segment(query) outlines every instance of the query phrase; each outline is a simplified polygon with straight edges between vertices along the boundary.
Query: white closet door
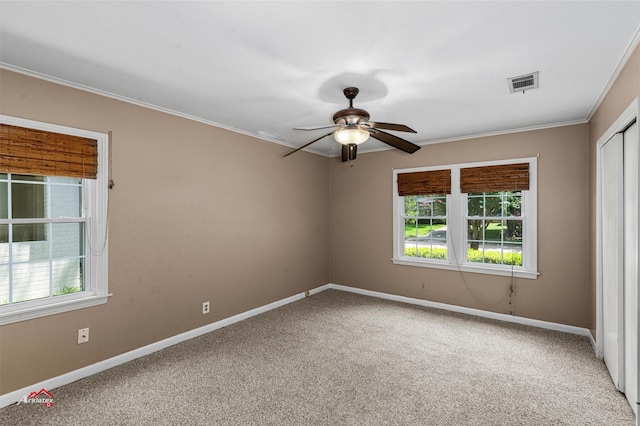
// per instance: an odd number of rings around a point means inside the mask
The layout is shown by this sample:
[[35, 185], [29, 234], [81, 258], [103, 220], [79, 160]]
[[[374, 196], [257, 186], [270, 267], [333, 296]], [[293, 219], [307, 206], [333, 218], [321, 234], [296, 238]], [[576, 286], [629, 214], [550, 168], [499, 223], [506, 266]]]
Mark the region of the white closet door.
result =
[[624, 348], [622, 344], [623, 316], [623, 243], [622, 239], [623, 223], [623, 134], [617, 134], [601, 147], [601, 217], [602, 247], [602, 298], [604, 346], [604, 360], [616, 387], [620, 390], [624, 389], [623, 363], [624, 359]]
[[624, 132], [624, 144], [624, 306], [624, 393], [637, 416], [638, 368], [638, 208], [639, 204], [638, 195], [638, 124], [636, 123]]

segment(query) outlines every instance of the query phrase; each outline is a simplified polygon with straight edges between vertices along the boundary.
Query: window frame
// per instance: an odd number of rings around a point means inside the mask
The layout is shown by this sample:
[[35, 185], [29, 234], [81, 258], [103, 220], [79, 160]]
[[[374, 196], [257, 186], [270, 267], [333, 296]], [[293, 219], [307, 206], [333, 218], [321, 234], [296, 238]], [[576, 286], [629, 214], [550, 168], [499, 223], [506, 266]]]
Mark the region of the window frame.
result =
[[86, 225], [85, 290], [76, 293], [55, 296], [7, 305], [0, 306], [0, 325], [8, 324], [107, 303], [108, 297], [112, 295], [108, 291], [108, 248], [107, 229], [108, 225], [109, 135], [105, 133], [101, 133], [3, 115], [0, 115], [0, 123], [94, 139], [98, 142], [98, 171], [96, 179], [82, 179], [82, 207]]
[[[397, 265], [424, 267], [505, 276], [513, 276], [521, 278], [536, 279], [539, 274], [537, 266], [537, 157], [444, 165], [399, 169], [393, 170], [393, 251], [392, 262]], [[468, 262], [466, 249], [459, 249], [467, 246], [467, 194], [460, 192], [460, 168], [479, 167], [510, 164], [529, 163], [530, 188], [522, 191], [523, 254], [522, 266]], [[404, 255], [404, 197], [398, 195], [397, 174], [438, 170], [447, 169], [451, 171], [451, 194], [447, 195], [447, 260], [411, 257]]]

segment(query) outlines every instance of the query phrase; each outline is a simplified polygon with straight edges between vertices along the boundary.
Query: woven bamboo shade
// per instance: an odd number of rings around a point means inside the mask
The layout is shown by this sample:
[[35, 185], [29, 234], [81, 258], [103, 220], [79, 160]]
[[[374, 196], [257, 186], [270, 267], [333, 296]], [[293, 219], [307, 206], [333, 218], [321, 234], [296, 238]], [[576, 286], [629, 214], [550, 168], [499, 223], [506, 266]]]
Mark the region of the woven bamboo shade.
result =
[[422, 195], [451, 194], [451, 172], [448, 168], [443, 170], [438, 170], [418, 172], [408, 173], [401, 173], [397, 175], [398, 195], [401, 196]]
[[92, 139], [9, 125], [0, 123], [0, 173], [13, 173], [34, 175], [71, 177], [95, 179], [97, 175], [97, 141]]
[[518, 164], [511, 164], [481, 167], [463, 168], [460, 171], [460, 180], [461, 192], [466, 193], [497, 192], [502, 191], [508, 191], [529, 190], [529, 163], [520, 163]]

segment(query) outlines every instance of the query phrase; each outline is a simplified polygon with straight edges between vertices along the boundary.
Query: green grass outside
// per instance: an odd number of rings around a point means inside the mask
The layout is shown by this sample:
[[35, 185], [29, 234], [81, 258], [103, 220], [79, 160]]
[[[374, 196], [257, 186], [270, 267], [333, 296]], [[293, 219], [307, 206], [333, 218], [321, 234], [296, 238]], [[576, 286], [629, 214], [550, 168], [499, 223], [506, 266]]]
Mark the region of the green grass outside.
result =
[[[433, 230], [441, 229], [447, 227], [443, 224], [438, 224], [434, 225], [418, 223], [417, 226], [417, 237], [423, 237]], [[416, 237], [416, 225], [405, 224], [405, 237]]]

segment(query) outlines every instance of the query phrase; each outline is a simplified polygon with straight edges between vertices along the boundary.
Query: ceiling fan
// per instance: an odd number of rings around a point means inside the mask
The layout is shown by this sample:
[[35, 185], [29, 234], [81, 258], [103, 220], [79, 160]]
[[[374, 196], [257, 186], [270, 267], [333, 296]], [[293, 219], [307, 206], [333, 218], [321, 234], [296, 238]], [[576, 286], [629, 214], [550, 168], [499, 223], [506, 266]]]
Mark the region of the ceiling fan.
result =
[[403, 124], [386, 123], [369, 121], [370, 116], [367, 111], [353, 107], [353, 100], [360, 91], [355, 87], [348, 87], [343, 90], [345, 96], [349, 101], [349, 107], [338, 111], [333, 116], [334, 125], [304, 127], [294, 128], [294, 130], [307, 130], [332, 129], [332, 131], [284, 155], [286, 157], [328, 136], [333, 134], [335, 140], [342, 145], [342, 162], [356, 160], [357, 146], [367, 140], [370, 136], [386, 144], [411, 154], [420, 149], [421, 147], [384, 131], [382, 129], [386, 130], [416, 133], [414, 130]]

